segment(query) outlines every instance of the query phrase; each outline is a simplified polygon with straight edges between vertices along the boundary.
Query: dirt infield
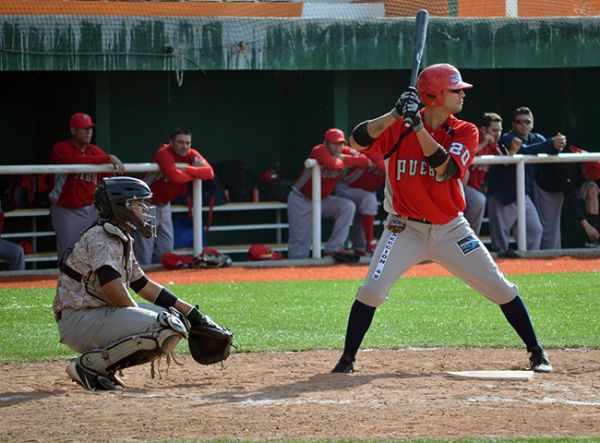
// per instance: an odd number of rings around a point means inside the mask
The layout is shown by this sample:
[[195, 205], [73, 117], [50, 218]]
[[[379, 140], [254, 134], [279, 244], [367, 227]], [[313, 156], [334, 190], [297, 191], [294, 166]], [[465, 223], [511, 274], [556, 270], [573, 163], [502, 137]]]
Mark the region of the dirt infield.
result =
[[[183, 366], [171, 365], [167, 374], [164, 361], [160, 378], [151, 379], [148, 365], [127, 369], [123, 375], [128, 388], [118, 393], [87, 392], [70, 382], [64, 371], [66, 361], [0, 365], [0, 441], [131, 441], [224, 439], [247, 440], [370, 439], [567, 436], [600, 436], [600, 350], [550, 350], [555, 371], [547, 375], [537, 375], [529, 382], [458, 380], [447, 377], [446, 371], [489, 369], [525, 369], [527, 354], [521, 349], [423, 349], [363, 350], [358, 354], [358, 372], [349, 375], [329, 373], [340, 351], [322, 351], [291, 353], [234, 353], [223, 366], [200, 367], [189, 358], [182, 359]], [[244, 281], [325, 278], [361, 278], [367, 270], [365, 266], [333, 266], [324, 268], [266, 269], [232, 268], [220, 271], [183, 271], [151, 274], [158, 281], [184, 283], [195, 281]], [[563, 257], [555, 260], [508, 260], [498, 262], [504, 273], [596, 271], [600, 269], [600, 259], [579, 259]], [[429, 264], [413, 267], [414, 275], [440, 275], [441, 268]], [[53, 277], [38, 277], [25, 286], [54, 286]], [[1, 278], [0, 287], [10, 287], [20, 282], [13, 278]]]

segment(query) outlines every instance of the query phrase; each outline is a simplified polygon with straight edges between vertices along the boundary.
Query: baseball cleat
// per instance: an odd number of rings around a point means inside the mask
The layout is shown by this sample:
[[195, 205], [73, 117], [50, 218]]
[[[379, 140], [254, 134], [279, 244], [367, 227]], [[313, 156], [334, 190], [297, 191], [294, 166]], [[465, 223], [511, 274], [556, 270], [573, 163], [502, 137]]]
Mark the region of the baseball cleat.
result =
[[84, 389], [92, 391], [109, 391], [122, 389], [122, 386], [114, 383], [106, 377], [84, 368], [80, 365], [77, 358], [76, 359], [72, 359], [66, 369], [67, 373], [73, 381], [81, 385]]
[[548, 373], [552, 371], [552, 366], [545, 350], [540, 346], [536, 346], [530, 350], [530, 354], [529, 358], [530, 364], [530, 369], [535, 372], [542, 373]]
[[354, 367], [353, 362], [351, 358], [347, 356], [342, 356], [336, 365], [332, 370], [331, 373], [353, 373], [354, 371]]

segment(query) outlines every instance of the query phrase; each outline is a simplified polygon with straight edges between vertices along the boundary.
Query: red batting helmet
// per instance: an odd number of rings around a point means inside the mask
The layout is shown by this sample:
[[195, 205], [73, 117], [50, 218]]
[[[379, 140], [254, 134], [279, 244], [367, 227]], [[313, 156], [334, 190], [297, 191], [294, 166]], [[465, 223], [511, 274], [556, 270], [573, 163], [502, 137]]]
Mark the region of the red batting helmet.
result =
[[325, 142], [336, 143], [346, 143], [345, 137], [343, 131], [337, 128], [333, 128], [326, 131], [324, 137], [324, 144]]
[[443, 63], [445, 64], [434, 64], [422, 70], [418, 77], [416, 88], [421, 98], [421, 102], [428, 106], [438, 106], [443, 103], [441, 91], [446, 90], [469, 89], [473, 87], [471, 84], [464, 82], [458, 69], [452, 65]]

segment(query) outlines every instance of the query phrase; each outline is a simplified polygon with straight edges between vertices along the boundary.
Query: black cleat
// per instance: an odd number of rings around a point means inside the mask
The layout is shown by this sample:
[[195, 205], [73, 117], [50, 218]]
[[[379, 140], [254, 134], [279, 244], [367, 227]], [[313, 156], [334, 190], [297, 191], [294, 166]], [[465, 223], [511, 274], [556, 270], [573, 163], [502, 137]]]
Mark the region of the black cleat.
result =
[[354, 371], [354, 366], [352, 358], [347, 356], [343, 355], [340, 359], [336, 365], [332, 370], [331, 373], [353, 373]]
[[121, 385], [114, 383], [107, 377], [85, 368], [80, 364], [77, 358], [71, 360], [66, 369], [67, 373], [73, 381], [81, 385], [84, 389], [92, 391], [109, 391], [122, 389]]
[[548, 373], [552, 371], [552, 366], [545, 350], [540, 346], [536, 346], [530, 350], [530, 354], [529, 358], [530, 364], [530, 369], [535, 372], [542, 373]]

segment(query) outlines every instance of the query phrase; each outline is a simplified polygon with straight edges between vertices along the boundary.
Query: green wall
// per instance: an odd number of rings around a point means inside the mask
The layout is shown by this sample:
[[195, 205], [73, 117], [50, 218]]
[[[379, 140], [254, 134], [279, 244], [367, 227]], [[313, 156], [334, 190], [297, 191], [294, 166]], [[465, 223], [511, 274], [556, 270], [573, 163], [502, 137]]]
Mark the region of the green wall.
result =
[[[294, 179], [303, 166], [303, 161], [312, 147], [321, 141], [324, 130], [337, 125], [347, 133], [356, 123], [388, 111], [408, 83], [409, 70], [383, 71], [198, 71], [185, 73], [182, 86], [178, 87], [175, 75], [169, 72], [0, 72], [0, 130], [3, 135], [2, 164], [24, 164], [47, 163], [52, 143], [69, 137], [67, 125], [69, 115], [80, 111], [89, 112], [98, 124], [96, 142], [126, 162], [148, 162], [159, 145], [166, 141], [170, 130], [179, 125], [193, 131], [193, 143], [211, 163], [237, 158], [246, 160], [256, 176], [263, 169], [280, 163], [283, 176]], [[600, 114], [600, 90], [597, 86], [600, 68], [579, 68], [574, 69], [529, 69], [463, 70], [463, 78], [476, 86], [467, 93], [465, 109], [458, 117], [475, 122], [484, 111], [498, 111], [505, 119], [505, 130], [510, 129], [510, 115], [515, 107], [525, 105], [534, 110], [535, 130], [550, 137], [559, 131], [567, 135], [568, 142], [592, 151], [600, 151], [596, 133], [596, 116]]]

